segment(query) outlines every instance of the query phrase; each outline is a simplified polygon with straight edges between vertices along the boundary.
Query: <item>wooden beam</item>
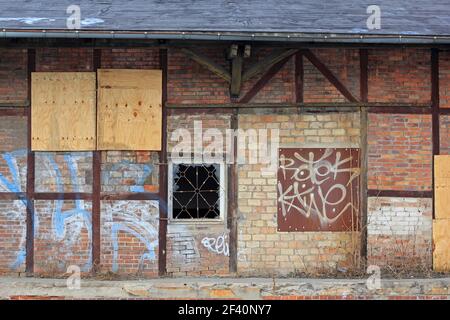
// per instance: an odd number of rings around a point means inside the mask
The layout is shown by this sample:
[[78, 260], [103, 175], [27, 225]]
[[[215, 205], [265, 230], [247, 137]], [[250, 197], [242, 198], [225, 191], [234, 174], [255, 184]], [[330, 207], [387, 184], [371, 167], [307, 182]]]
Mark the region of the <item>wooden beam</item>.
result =
[[[171, 110], [180, 110], [199, 109], [203, 110], [218, 109], [224, 109], [247, 108], [251, 109], [256, 108], [278, 108], [282, 109], [289, 108], [332, 108], [365, 107], [376, 112], [377, 108], [381, 111], [386, 109], [388, 113], [394, 113], [398, 110], [400, 112], [409, 110], [412, 112], [416, 112], [414, 111], [426, 113], [431, 113], [431, 109], [430, 105], [419, 105], [399, 103], [400, 104], [386, 103], [369, 103], [359, 102], [355, 103], [351, 102], [323, 103], [240, 103], [208, 104], [167, 104], [167, 108]], [[441, 112], [445, 110], [441, 108]]]
[[369, 107], [368, 110], [369, 113], [393, 114], [431, 114], [432, 112], [431, 108], [429, 107], [423, 107], [419, 108], [411, 107], [400, 106], [398, 107]]
[[368, 189], [368, 196], [371, 197], [395, 197], [416, 198], [432, 198], [433, 196], [433, 191], [415, 191], [411, 190], [407, 191], [397, 190], [374, 190], [370, 189], [369, 191]]
[[30, 106], [30, 102], [29, 100], [25, 100], [23, 101], [6, 101], [0, 102], [0, 108], [18, 107], [28, 107]]
[[276, 51], [268, 55], [267, 57], [251, 66], [243, 73], [242, 77], [242, 81], [244, 82], [257, 75], [262, 74], [266, 72], [270, 69], [276, 64], [295, 54], [299, 50], [295, 49], [287, 49], [289, 50]]
[[[440, 108], [439, 85], [439, 49], [431, 49], [431, 82], [432, 122], [432, 191], [435, 187], [435, 183], [434, 156], [440, 154]], [[433, 192], [432, 216], [434, 220], [435, 217], [435, 198]]]
[[[367, 261], [367, 254], [368, 236], [367, 232], [368, 218], [368, 196], [367, 198], [368, 183], [368, 108], [361, 108], [360, 115], [360, 152], [361, 160], [360, 188], [360, 199], [361, 203], [360, 207], [361, 223], [360, 222], [361, 237], [360, 256], [364, 263]], [[360, 71], [360, 100], [366, 104], [368, 101], [368, 49], [359, 49]]]
[[298, 103], [303, 103], [304, 97], [304, 72], [303, 57], [301, 53], [296, 51], [295, 56], [295, 102]]
[[231, 74], [225, 68], [208, 58], [200, 54], [196, 53], [189, 49], [183, 48], [180, 50], [191, 59], [195, 61], [229, 83], [231, 83]]
[[25, 268], [27, 275], [31, 276], [34, 271], [34, 227], [35, 211], [33, 197], [34, 199], [35, 185], [35, 153], [31, 149], [32, 136], [31, 129], [31, 75], [36, 69], [36, 49], [28, 49], [27, 56], [28, 63], [27, 64], [27, 80], [28, 88], [27, 86], [28, 101], [30, 101], [30, 107], [26, 110], [28, 111], [27, 124], [27, 172], [26, 195], [27, 200], [26, 211], [26, 264]]
[[101, 196], [101, 200], [126, 200], [130, 201], [149, 200], [159, 200], [159, 193], [138, 192], [140, 193], [102, 193]]
[[240, 92], [241, 88], [242, 78], [243, 58], [244, 60], [243, 53], [243, 48], [244, 47], [240, 46], [237, 51], [237, 55], [233, 57], [232, 58], [231, 76], [230, 95], [233, 99], [239, 97]]
[[306, 49], [301, 50], [302, 54], [325, 76], [330, 83], [334, 85], [337, 90], [347, 99], [352, 102], [358, 102], [359, 100], [353, 96], [349, 90], [346, 87], [331, 71], [325, 64], [321, 62], [319, 58], [313, 54], [310, 50]]
[[88, 200], [86, 201], [92, 200], [92, 194], [90, 193], [67, 193], [45, 192], [36, 192], [34, 195], [34, 200]]
[[[235, 136], [233, 136], [233, 149], [232, 151], [234, 156], [232, 164], [229, 164], [228, 173], [229, 177], [228, 182], [228, 206], [227, 223], [229, 231], [229, 270], [232, 274], [237, 272], [238, 242], [238, 229], [237, 222], [238, 216], [237, 212], [238, 194], [238, 184], [237, 145], [237, 140]], [[231, 116], [230, 129], [234, 131], [238, 130], [238, 109], [234, 109]]]
[[0, 200], [21, 200], [26, 199], [26, 193], [22, 192], [17, 192], [19, 193], [13, 192], [0, 192]]
[[247, 103], [271, 80], [283, 67], [291, 57], [292, 56], [288, 56], [273, 65], [272, 66], [254, 85], [244, 96], [244, 97], [238, 102], [242, 104]]
[[[101, 202], [100, 198], [101, 190], [101, 161], [102, 151], [94, 151], [92, 161], [92, 173], [93, 175], [92, 192], [92, 259], [93, 273], [98, 273], [101, 261]], [[101, 67], [101, 49], [93, 49], [93, 68], [96, 73]], [[96, 86], [98, 86], [98, 81], [96, 81]]]
[[1, 107], [0, 110], [0, 116], [28, 116], [28, 108], [30, 107]]
[[160, 164], [159, 169], [159, 223], [158, 252], [158, 268], [160, 276], [165, 276], [167, 272], [167, 233], [168, 211], [168, 175], [167, 142], [167, 108], [166, 104], [167, 100], [167, 91], [168, 53], [168, 49], [160, 49], [160, 67], [162, 70], [162, 125], [161, 146], [161, 150], [159, 153], [159, 160]]

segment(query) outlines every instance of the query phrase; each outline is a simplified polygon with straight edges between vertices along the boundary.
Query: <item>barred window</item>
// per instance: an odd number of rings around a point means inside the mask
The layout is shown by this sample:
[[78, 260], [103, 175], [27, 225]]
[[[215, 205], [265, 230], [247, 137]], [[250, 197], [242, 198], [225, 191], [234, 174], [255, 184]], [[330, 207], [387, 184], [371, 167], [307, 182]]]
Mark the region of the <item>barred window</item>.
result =
[[169, 199], [172, 219], [176, 220], [189, 219], [199, 219], [218, 220], [223, 217], [224, 209], [224, 166], [221, 164], [172, 164], [171, 169], [169, 173], [170, 181]]

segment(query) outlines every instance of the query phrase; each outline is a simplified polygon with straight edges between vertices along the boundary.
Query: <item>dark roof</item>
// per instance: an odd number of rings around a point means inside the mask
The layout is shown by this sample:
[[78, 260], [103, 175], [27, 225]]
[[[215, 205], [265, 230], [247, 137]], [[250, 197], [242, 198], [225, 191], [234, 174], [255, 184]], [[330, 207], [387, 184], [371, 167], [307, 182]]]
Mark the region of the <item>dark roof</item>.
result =
[[[268, 35], [288, 34], [342, 34], [346, 36], [376, 35], [411, 36], [437, 36], [446, 37], [450, 36], [450, 0], [379, 0], [375, 1], [361, 0], [193, 0], [184, 1], [178, 0], [76, 0], [49, 0], [45, 1], [23, 0], [0, 0], [0, 28], [8, 31], [14, 29], [49, 30], [66, 29], [67, 7], [75, 3], [81, 6], [81, 29], [93, 31], [129, 31], [166, 32], [173, 34], [184, 32], [221, 32], [229, 34], [243, 34], [260, 33]], [[381, 30], [368, 30], [366, 24], [369, 14], [365, 12], [370, 4], [378, 4], [381, 9]]]

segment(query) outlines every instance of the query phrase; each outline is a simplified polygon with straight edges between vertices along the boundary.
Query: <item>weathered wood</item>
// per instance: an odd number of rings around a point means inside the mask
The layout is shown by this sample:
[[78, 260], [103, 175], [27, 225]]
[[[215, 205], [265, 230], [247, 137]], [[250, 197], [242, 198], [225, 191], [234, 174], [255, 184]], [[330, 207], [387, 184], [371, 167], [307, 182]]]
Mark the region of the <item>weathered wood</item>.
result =
[[337, 90], [347, 99], [352, 102], [358, 102], [359, 100], [353, 96], [353, 95], [346, 87], [331, 71], [324, 63], [308, 49], [303, 49], [305, 50], [301, 50], [302, 54], [317, 68], [330, 83], [334, 85]]
[[229, 83], [231, 83], [231, 76], [230, 72], [225, 69], [225, 68], [213, 61], [207, 57], [204, 56], [189, 49], [183, 48], [180, 50], [190, 58], [206, 68], [215, 74]]
[[274, 65], [288, 57], [292, 56], [294, 54], [299, 50], [295, 49], [287, 49], [289, 50], [276, 51], [270, 54], [262, 60], [249, 67], [242, 75], [242, 81], [244, 82], [259, 74], [265, 73], [274, 66]]
[[[367, 195], [368, 185], [368, 147], [367, 149], [368, 141], [368, 108], [361, 108], [360, 113], [360, 156], [361, 160], [360, 189], [360, 215], [361, 219], [360, 224], [361, 235], [360, 254], [362, 260], [365, 263], [367, 259], [368, 233], [367, 235], [368, 215], [368, 199]], [[360, 69], [360, 100], [366, 104], [368, 101], [368, 51], [365, 49], [359, 49]]]
[[0, 116], [27, 116], [29, 111], [29, 107], [4, 107], [0, 108]]
[[96, 95], [95, 88], [95, 73], [91, 72], [38, 72], [32, 74], [32, 151], [88, 151], [95, 150], [96, 141], [95, 132]]
[[[32, 115], [31, 117], [32, 107], [28, 108], [27, 127], [28, 132], [27, 133], [27, 172], [26, 195], [27, 200], [26, 211], [26, 257], [25, 268], [27, 275], [32, 275], [34, 271], [34, 219], [35, 211], [33, 198], [35, 190], [35, 153], [31, 150], [32, 144]], [[28, 49], [27, 54], [27, 73], [28, 77], [27, 82], [27, 93], [29, 102], [32, 98], [32, 74], [36, 68], [36, 49]]]
[[388, 113], [395, 113], [398, 109], [399, 113], [408, 111], [412, 112], [431, 113], [430, 105], [416, 104], [408, 104], [400, 103], [396, 104], [392, 103], [375, 103], [353, 102], [307, 103], [242, 103], [209, 104], [167, 104], [167, 108], [172, 110], [177, 109], [181, 109], [185, 110], [192, 109], [234, 109], [236, 108], [241, 109], [250, 108], [248, 109], [257, 108], [278, 108], [282, 109], [287, 108], [337, 108], [359, 107], [369, 108], [369, 112], [383, 112], [383, 110]]
[[[237, 209], [238, 197], [238, 167], [236, 162], [237, 156], [237, 141], [235, 137], [233, 137], [234, 140], [232, 145], [233, 147], [233, 163], [228, 165], [229, 174], [228, 185], [228, 204], [227, 225], [229, 229], [229, 270], [232, 274], [237, 272], [238, 254], [238, 232], [237, 227], [238, 213]], [[238, 109], [236, 108], [231, 116], [230, 129], [234, 131], [238, 129]]]
[[161, 102], [162, 82], [161, 70], [103, 69], [98, 69], [98, 83], [99, 87], [98, 94], [97, 136], [97, 150], [161, 150], [161, 122], [162, 106]]
[[232, 76], [230, 88], [230, 94], [232, 98], [238, 98], [241, 90], [242, 77], [243, 59], [243, 48], [238, 48], [237, 55], [234, 57], [232, 57], [232, 63], [231, 61], [232, 67]]
[[435, 204], [434, 209], [436, 219], [450, 219], [450, 155], [436, 155], [432, 158], [434, 158], [434, 202]]
[[367, 192], [368, 197], [395, 197], [416, 198], [432, 198], [433, 196], [433, 191], [429, 191], [401, 190], [377, 190], [369, 189]]
[[34, 200], [92, 200], [92, 197], [93, 198], [91, 193], [65, 193], [45, 192], [36, 192], [34, 195]]
[[136, 193], [102, 193], [101, 196], [101, 200], [125, 200], [129, 201], [150, 200], [159, 200], [159, 193], [138, 192]]
[[167, 49], [161, 49], [159, 53], [160, 57], [160, 67], [162, 71], [162, 124], [161, 147], [159, 154], [159, 159], [160, 163], [159, 170], [159, 224], [158, 247], [158, 270], [160, 276], [165, 276], [167, 272], [167, 230], [168, 208], [168, 174], [167, 141], [167, 109], [166, 105], [167, 99], [167, 86], [168, 78], [167, 80], [168, 66], [168, 53]]
[[303, 103], [304, 89], [304, 72], [303, 57], [300, 52], [296, 52], [295, 57], [295, 102], [298, 103]]
[[[93, 181], [92, 186], [92, 221], [91, 225], [92, 229], [92, 267], [93, 265], [92, 273], [98, 273], [101, 262], [101, 203], [100, 199], [101, 187], [101, 162], [102, 152], [97, 150], [93, 152], [92, 163], [92, 177]], [[101, 68], [101, 49], [93, 49], [93, 69], [97, 75], [98, 68]], [[96, 81], [96, 90], [98, 93], [98, 81]], [[98, 136], [97, 127], [96, 128], [96, 136]]]
[[437, 219], [433, 221], [433, 270], [440, 272], [446, 272], [450, 271], [450, 219]]

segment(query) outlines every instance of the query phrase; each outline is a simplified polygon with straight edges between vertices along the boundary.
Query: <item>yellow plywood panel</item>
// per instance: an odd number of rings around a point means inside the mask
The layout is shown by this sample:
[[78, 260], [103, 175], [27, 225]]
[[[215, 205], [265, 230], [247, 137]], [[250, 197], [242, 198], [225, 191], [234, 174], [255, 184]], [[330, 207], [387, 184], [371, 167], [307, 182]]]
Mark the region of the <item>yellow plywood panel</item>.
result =
[[98, 74], [98, 105], [97, 122], [98, 134], [97, 149], [102, 150], [161, 150], [162, 112], [162, 70], [99, 69]]
[[33, 151], [84, 151], [95, 150], [96, 145], [95, 128], [96, 98], [95, 73], [85, 72], [34, 72], [32, 76], [32, 90], [31, 129], [32, 141], [31, 146]]
[[450, 219], [450, 155], [439, 155], [434, 157], [435, 181], [435, 215], [436, 219]]
[[433, 267], [435, 271], [450, 271], [450, 219], [439, 219], [433, 221]]

